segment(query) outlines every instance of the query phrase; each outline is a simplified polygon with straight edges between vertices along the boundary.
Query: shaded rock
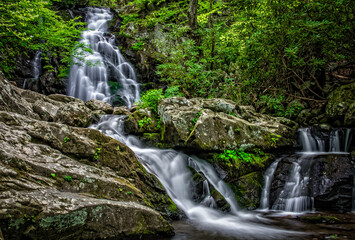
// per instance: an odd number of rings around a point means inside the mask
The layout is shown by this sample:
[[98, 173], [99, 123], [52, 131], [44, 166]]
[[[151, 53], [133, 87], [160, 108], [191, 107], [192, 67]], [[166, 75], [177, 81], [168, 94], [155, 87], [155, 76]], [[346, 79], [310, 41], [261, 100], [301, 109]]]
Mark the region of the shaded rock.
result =
[[115, 115], [125, 115], [127, 116], [131, 114], [131, 113], [127, 108], [127, 107], [122, 106], [120, 107], [114, 107], [113, 112], [112, 114]]
[[58, 104], [57, 106], [48, 102], [48, 101], [41, 100], [37, 100], [33, 105], [33, 111], [39, 115], [41, 119], [41, 120], [48, 121], [53, 121], [55, 118], [59, 108]]
[[109, 103], [102, 101], [94, 99], [90, 99], [92, 100], [88, 100], [85, 104], [87, 107], [93, 111], [99, 110], [103, 112], [105, 114], [112, 114], [113, 112], [113, 108]]
[[94, 118], [90, 109], [85, 106], [84, 102], [80, 102], [74, 101], [76, 102], [71, 102], [66, 104], [59, 108], [54, 119], [54, 121], [66, 124], [72, 126], [82, 127], [86, 127], [93, 123], [94, 119]]
[[[147, 173], [134, 154], [127, 146], [93, 129], [73, 127], [62, 123], [83, 126], [89, 123], [90, 116], [94, 114], [81, 100], [61, 95], [52, 95], [48, 97], [29, 91], [24, 91], [11, 85], [5, 79], [0, 79], [1, 91], [0, 99], [5, 100], [0, 105], [0, 227], [5, 239], [116, 239], [139, 238], [143, 236], [172, 235], [172, 228], [155, 209], [168, 216], [171, 200], [166, 194], [162, 186], [154, 176]], [[53, 120], [59, 122], [47, 122]]]
[[39, 119], [38, 115], [34, 113], [33, 113], [31, 104], [29, 103], [21, 97], [21, 92], [22, 90], [14, 86], [7, 81], [5, 79], [1, 72], [0, 73], [0, 110], [2, 111], [15, 112], [28, 116], [32, 118]]
[[239, 178], [238, 180], [232, 183], [238, 202], [239, 203], [244, 207], [250, 209], [255, 209], [259, 206], [260, 202], [260, 198], [262, 189], [263, 176], [261, 172], [253, 172]]
[[[346, 125], [348, 125], [348, 123], [352, 123], [352, 119], [354, 115], [354, 107], [350, 108], [351, 105], [354, 105], [355, 101], [355, 83], [350, 83], [352, 84], [343, 85], [334, 90], [328, 97], [328, 102], [326, 108], [326, 113], [328, 117], [334, 120], [339, 120], [341, 125], [342, 123], [343, 125], [345, 116], [347, 113], [347, 121]], [[349, 114], [347, 111], [350, 110]]]
[[83, 101], [79, 99], [75, 98], [71, 96], [68, 96], [60, 94], [52, 94], [47, 97], [55, 101], [65, 103], [69, 103], [74, 102], [79, 103], [83, 103]]
[[164, 140], [176, 147], [186, 147], [197, 148], [205, 150], [222, 150], [240, 148], [248, 149], [257, 147], [258, 148], [268, 149], [276, 147], [289, 146], [294, 145], [294, 136], [297, 124], [290, 120], [283, 118], [277, 118], [257, 113], [252, 108], [237, 106], [233, 101], [221, 99], [199, 99], [171, 98], [169, 99], [163, 99], [158, 106], [158, 112], [164, 124], [165, 129]]
[[[3, 233], [5, 239], [22, 239], [24, 237], [31, 239], [105, 239], [110, 238], [119, 239], [134, 238], [138, 239], [143, 235], [149, 236], [160, 235], [171, 235], [172, 229], [168, 223], [161, 218], [160, 214], [153, 210], [133, 202], [123, 202], [93, 198], [93, 197], [82, 194], [72, 193], [65, 193], [45, 188], [39, 188], [30, 192], [25, 192], [9, 191], [4, 193], [0, 207], [9, 209], [4, 213], [0, 213], [1, 218], [7, 215], [12, 217], [1, 222], [2, 227], [6, 226]], [[19, 238], [19, 232], [24, 234]]]
[[345, 115], [344, 124], [347, 126], [355, 126], [355, 102], [351, 104], [348, 109]]
[[134, 110], [133, 114], [129, 115], [127, 119], [125, 121], [125, 131], [129, 134], [134, 134], [153, 133], [158, 132], [160, 131], [159, 126], [158, 128], [159, 123], [152, 111], [153, 110], [147, 109], [139, 109], [135, 111]]

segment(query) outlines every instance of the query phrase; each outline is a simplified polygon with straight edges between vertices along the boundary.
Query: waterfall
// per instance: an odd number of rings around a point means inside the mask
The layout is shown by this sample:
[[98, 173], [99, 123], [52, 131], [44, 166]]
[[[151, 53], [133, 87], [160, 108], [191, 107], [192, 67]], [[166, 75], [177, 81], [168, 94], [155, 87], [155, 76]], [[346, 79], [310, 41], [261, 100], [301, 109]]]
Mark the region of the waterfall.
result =
[[[262, 192], [260, 209], [264, 210], [270, 208], [274, 210], [279, 210], [291, 212], [295, 212], [314, 211], [314, 199], [310, 191], [308, 186], [311, 179], [311, 170], [315, 160], [314, 159], [317, 155], [334, 154], [348, 154], [352, 138], [351, 129], [332, 129], [329, 131], [321, 131], [317, 128], [301, 128], [299, 131], [299, 141], [303, 150], [299, 154], [301, 155], [294, 155], [291, 161], [291, 166], [289, 170], [289, 174], [283, 187], [279, 192], [275, 202], [270, 207], [269, 202], [271, 184], [273, 180], [275, 172], [282, 158], [276, 160], [266, 171], [264, 175], [264, 184]], [[354, 192], [355, 190], [355, 181], [354, 183]], [[355, 196], [355, 191], [352, 195]], [[325, 152], [327, 148], [329, 151]]]
[[[299, 131], [299, 140], [302, 147], [302, 153], [325, 153], [327, 149], [328, 149], [328, 153], [345, 153], [349, 151], [350, 144], [351, 140], [351, 129], [332, 129], [329, 134], [321, 133], [318, 129], [314, 128], [300, 128]], [[328, 143], [328, 148], [326, 147], [326, 143]], [[343, 148], [340, 146], [344, 146]]]
[[32, 73], [33, 79], [25, 79], [22, 88], [25, 89], [26, 89], [28, 80], [33, 80], [37, 81], [38, 80], [41, 73], [41, 67], [42, 69], [41, 62], [41, 51], [36, 51], [34, 58], [31, 62], [32, 62]]
[[[189, 220], [200, 228], [208, 231], [217, 232], [227, 235], [251, 238], [257, 237], [262, 238], [266, 234], [271, 238], [279, 237], [290, 232], [278, 229], [271, 228], [260, 223], [264, 219], [254, 214], [244, 212], [240, 210], [235, 201], [235, 197], [231, 189], [218, 176], [212, 166], [208, 163], [196, 157], [191, 157], [177, 151], [171, 149], [167, 150], [144, 147], [140, 140], [134, 136], [130, 136], [124, 135], [124, 120], [125, 116], [112, 116], [106, 115], [101, 117], [100, 122], [90, 127], [99, 130], [105, 134], [123, 143], [132, 149], [142, 164], [148, 172], [155, 175], [162, 184], [173, 201], [185, 213]], [[206, 179], [203, 183], [203, 199], [201, 203], [195, 202], [193, 197], [194, 187], [192, 174], [188, 167], [192, 167], [198, 172], [203, 174]], [[209, 186], [210, 184], [222, 195], [231, 206], [231, 213], [223, 213], [214, 208], [216, 205], [210, 193]]]
[[270, 191], [271, 183], [273, 179], [274, 173], [277, 167], [279, 162], [282, 158], [280, 158], [278, 159], [270, 165], [270, 166], [266, 171], [264, 175], [264, 184], [262, 192], [260, 204], [260, 208], [261, 210], [265, 210], [269, 209], [269, 195]]
[[[92, 50], [83, 52], [84, 56], [82, 60], [74, 59], [74, 63], [70, 70], [67, 94], [81, 99], [85, 101], [92, 99], [97, 99], [112, 103], [114, 95], [118, 94], [129, 109], [134, 102], [139, 99], [139, 87], [133, 67], [124, 59], [117, 46], [114, 45], [115, 37], [107, 33], [108, 27], [108, 22], [112, 19], [112, 15], [109, 10], [105, 9], [91, 8], [87, 8], [87, 16], [86, 20], [88, 24], [87, 26], [88, 30], [84, 31], [80, 42]], [[110, 81], [115, 87], [119, 82], [119, 86], [113, 96], [109, 85]]]
[[313, 198], [307, 187], [310, 179], [310, 173], [312, 161], [308, 156], [303, 156], [296, 161], [292, 163], [292, 169], [284, 186], [277, 199], [271, 208], [274, 210], [281, 210], [291, 212], [302, 212], [306, 211], [313, 210]]
[[[191, 223], [202, 229], [209, 231], [213, 234], [217, 232], [223, 235], [251, 239], [259, 238], [263, 239], [266, 235], [270, 238], [279, 238], [291, 234], [295, 234], [294, 232], [273, 228], [262, 223], [267, 220], [258, 215], [244, 212], [239, 209], [232, 190], [223, 182], [210, 164], [202, 160], [171, 149], [158, 149], [145, 147], [138, 138], [124, 134], [124, 120], [127, 116], [115, 116], [103, 115], [97, 124], [89, 126], [123, 143], [133, 150], [139, 160], [148, 172], [156, 176], [174, 202], [185, 214]], [[79, 61], [71, 69], [67, 94], [86, 100], [94, 98], [110, 102], [112, 97], [109, 92], [108, 81], [108, 74], [116, 77], [121, 85], [119, 93], [127, 107], [131, 107], [134, 102], [139, 99], [139, 93], [133, 68], [124, 59], [117, 48], [113, 46], [114, 38], [106, 39], [107, 23], [112, 17], [109, 11], [104, 9], [89, 8], [87, 21], [89, 30], [85, 31], [81, 42], [90, 46], [92, 53], [86, 53], [85, 60], [99, 63], [92, 66]], [[203, 184], [203, 202], [196, 202], [193, 195], [195, 191], [192, 173], [188, 166], [193, 168], [205, 177]], [[224, 213], [216, 209], [216, 204], [209, 190], [210, 184], [224, 197], [231, 207], [231, 213]]]
[[217, 205], [214, 199], [211, 195], [208, 182], [209, 181], [205, 180], [203, 182], [203, 199], [201, 203], [207, 207], [212, 208], [217, 208]]

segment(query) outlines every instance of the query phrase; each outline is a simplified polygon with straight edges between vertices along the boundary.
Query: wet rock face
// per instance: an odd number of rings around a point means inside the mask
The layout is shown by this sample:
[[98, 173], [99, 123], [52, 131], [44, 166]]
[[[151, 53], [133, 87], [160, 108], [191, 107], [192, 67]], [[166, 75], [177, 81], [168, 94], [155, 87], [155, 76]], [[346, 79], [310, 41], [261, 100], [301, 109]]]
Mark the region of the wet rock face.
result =
[[115, 239], [138, 238], [142, 235], [151, 236], [173, 233], [171, 227], [154, 208], [163, 212], [165, 208], [161, 203], [171, 201], [165, 193], [163, 188], [156, 178], [148, 174], [128, 147], [96, 130], [76, 127], [85, 125], [76, 121], [76, 113], [84, 112], [83, 120], [89, 119], [94, 111], [105, 111], [101, 109], [92, 111], [80, 100], [62, 95], [45, 96], [37, 93], [18, 89], [0, 77], [0, 196], [0, 227], [5, 239]]
[[354, 126], [355, 124], [355, 82], [350, 84], [341, 86], [333, 91], [328, 97], [328, 102], [326, 108], [326, 116], [333, 120], [335, 124], [339, 125]]
[[[354, 187], [353, 179], [355, 175], [354, 162], [350, 155], [321, 155], [317, 156], [302, 157], [304, 162], [302, 165], [303, 171], [310, 169], [310, 177], [307, 191], [311, 197], [314, 197], [314, 206], [317, 211], [328, 210], [343, 212], [349, 212], [352, 208], [352, 190]], [[300, 161], [300, 155], [295, 155], [281, 160], [275, 172], [274, 178], [271, 186], [270, 197], [270, 204], [272, 205], [276, 200], [288, 180], [292, 170], [292, 164], [296, 161]]]
[[164, 139], [175, 147], [188, 147], [206, 150], [220, 150], [240, 148], [248, 149], [253, 148], [271, 149], [275, 147], [292, 146], [294, 143], [294, 136], [297, 124], [285, 118], [277, 118], [257, 113], [250, 107], [242, 106], [238, 106], [233, 101], [222, 99], [199, 99], [171, 98], [169, 99], [163, 99], [158, 106], [158, 113], [165, 127], [165, 132]]

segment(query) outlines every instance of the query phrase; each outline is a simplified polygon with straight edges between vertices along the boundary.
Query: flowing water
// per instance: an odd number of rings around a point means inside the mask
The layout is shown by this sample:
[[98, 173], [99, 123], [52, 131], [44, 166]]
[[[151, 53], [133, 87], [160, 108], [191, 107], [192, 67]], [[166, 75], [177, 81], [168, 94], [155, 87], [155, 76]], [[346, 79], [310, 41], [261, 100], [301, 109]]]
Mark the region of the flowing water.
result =
[[[204, 161], [195, 157], [191, 157], [174, 150], [166, 150], [144, 147], [137, 137], [124, 135], [124, 116], [102, 116], [99, 123], [90, 127], [99, 130], [105, 134], [122, 142], [132, 149], [147, 171], [155, 175], [163, 185], [169, 195], [179, 208], [185, 213], [187, 217], [198, 229], [217, 233], [242, 239], [254, 239], [252, 238], [264, 239], [266, 233], [269, 238], [281, 238], [286, 236], [292, 232], [271, 227], [267, 225], [268, 220], [256, 214], [248, 213], [240, 210], [235, 200], [235, 196], [231, 190], [219, 177], [211, 165]], [[205, 176], [206, 180], [204, 183], [204, 195], [202, 202], [195, 202], [193, 199], [193, 193], [195, 192], [191, 170], [189, 170], [188, 165]], [[216, 190], [224, 197], [231, 207], [231, 212], [227, 213], [214, 209], [215, 203], [214, 198], [210, 195], [208, 185], [213, 185]]]
[[31, 79], [25, 79], [22, 88], [25, 90], [28, 84], [27, 83], [28, 80], [33, 80], [38, 81], [39, 77], [41, 73], [41, 67], [42, 69], [41, 62], [41, 51], [37, 51], [35, 54], [34, 59], [32, 61], [32, 74], [33, 78]]
[[[189, 232], [186, 236], [179, 234], [173, 239], [228, 239], [232, 238], [245, 239], [290, 239], [295, 236], [295, 232], [283, 230], [272, 226], [269, 219], [264, 218], [259, 214], [242, 211], [235, 200], [234, 193], [220, 178], [212, 166], [206, 162], [196, 157], [191, 157], [181, 152], [169, 149], [165, 150], [145, 147], [138, 138], [124, 134], [124, 116], [102, 116], [99, 123], [90, 126], [116, 139], [131, 148], [148, 172], [155, 175], [160, 181], [171, 198], [184, 213], [188, 219]], [[128, 108], [139, 99], [139, 87], [132, 66], [123, 58], [118, 49], [113, 43], [115, 39], [107, 33], [107, 24], [113, 17], [107, 9], [88, 8], [87, 20], [89, 29], [83, 33], [81, 43], [85, 44], [92, 49], [92, 53], [85, 53], [84, 61], [79, 61], [71, 68], [68, 89], [68, 94], [82, 99], [86, 101], [92, 98], [112, 102], [112, 88], [110, 92], [109, 81], [119, 82], [121, 88], [117, 92], [121, 97]], [[301, 158], [293, 164], [291, 174], [283, 192], [272, 208], [290, 211], [301, 211], [312, 208], [312, 199], [304, 189], [309, 179], [309, 171], [305, 170], [307, 166], [306, 158]], [[309, 129], [300, 129], [300, 136], [304, 153], [326, 152], [326, 142], [322, 137], [312, 137]], [[339, 131], [334, 132], [329, 142], [329, 150], [339, 152], [346, 151], [350, 136], [350, 131], [343, 132]], [[263, 192], [261, 207], [265, 209], [270, 208], [268, 197], [273, 176], [278, 164], [281, 159], [277, 159], [265, 173], [265, 185]], [[210, 185], [219, 192], [231, 207], [231, 212], [222, 212], [216, 209], [216, 203], [210, 191]], [[196, 191], [191, 171], [189, 167], [193, 169], [203, 177], [203, 192], [201, 197], [193, 198]], [[340, 135], [345, 136], [344, 145], [338, 140]], [[187, 228], [185, 226], [181, 226], [179, 230]], [[345, 145], [345, 150], [339, 147]]]
[[[280, 210], [290, 212], [299, 212], [314, 211], [314, 199], [308, 186], [311, 177], [310, 175], [312, 166], [314, 163], [314, 157], [318, 155], [335, 154], [348, 154], [351, 138], [351, 129], [332, 129], [328, 135], [320, 132], [316, 129], [310, 128], [303, 128], [299, 130], [299, 140], [302, 147], [302, 150], [296, 160], [292, 162], [290, 173], [287, 177], [286, 181], [276, 200], [271, 207], [269, 206], [270, 190], [271, 183], [273, 179], [275, 171], [281, 159], [276, 160], [266, 171], [264, 177], [264, 184], [261, 201], [261, 209], [267, 209]], [[353, 197], [355, 194], [355, 187], [354, 190]], [[326, 149], [330, 150], [327, 153]]]
[[[139, 85], [136, 80], [136, 76], [133, 67], [124, 59], [117, 46], [114, 45], [115, 39], [113, 35], [108, 34], [108, 22], [112, 19], [112, 15], [109, 10], [105, 9], [91, 8], [87, 8], [87, 30], [83, 32], [81, 43], [88, 47], [92, 50], [84, 52], [83, 60], [74, 59], [75, 64], [71, 67], [67, 91], [67, 94], [86, 101], [92, 99], [97, 99], [112, 103], [116, 95], [120, 96], [126, 106], [130, 108], [134, 102], [139, 99]], [[117, 91], [112, 93], [114, 87]], [[109, 84], [111, 84], [111, 90]]]

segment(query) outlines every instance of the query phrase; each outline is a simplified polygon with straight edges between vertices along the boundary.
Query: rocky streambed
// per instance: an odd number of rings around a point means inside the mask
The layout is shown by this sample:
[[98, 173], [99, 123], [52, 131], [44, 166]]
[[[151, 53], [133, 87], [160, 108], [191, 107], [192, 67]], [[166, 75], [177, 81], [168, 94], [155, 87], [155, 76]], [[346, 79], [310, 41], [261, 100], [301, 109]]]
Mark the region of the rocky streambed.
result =
[[19, 89], [0, 76], [0, 192], [0, 227], [4, 239], [59, 239], [77, 239], [139, 238], [143, 236], [154, 236], [171, 235], [173, 231], [171, 226], [163, 217], [168, 215], [169, 206], [173, 204], [156, 178], [152, 175], [148, 174], [130, 149], [121, 143], [93, 129], [82, 128], [94, 121], [98, 114], [114, 110], [90, 103], [85, 104], [80, 100], [62, 95], [45, 96], [34, 92]]

